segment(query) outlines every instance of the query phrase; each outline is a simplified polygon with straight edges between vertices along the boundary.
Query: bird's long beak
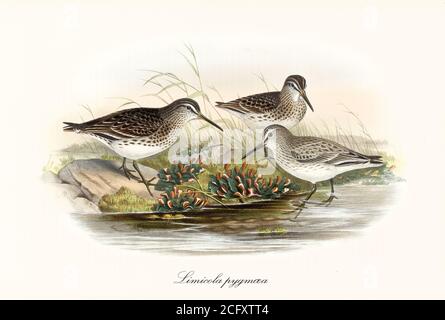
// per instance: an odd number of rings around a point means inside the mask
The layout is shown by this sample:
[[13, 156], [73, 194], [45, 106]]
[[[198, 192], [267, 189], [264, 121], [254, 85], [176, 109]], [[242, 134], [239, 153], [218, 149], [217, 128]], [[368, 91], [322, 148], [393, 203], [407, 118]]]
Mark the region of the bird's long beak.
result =
[[202, 119], [209, 123], [220, 130], [223, 131], [223, 129], [221, 127], [211, 120], [203, 115], [204, 114], [200, 113], [197, 115]]
[[305, 90], [301, 91], [301, 95], [302, 97], [305, 101], [312, 111], [313, 113], [314, 111], [314, 110], [307, 96], [305, 91], [303, 91]]

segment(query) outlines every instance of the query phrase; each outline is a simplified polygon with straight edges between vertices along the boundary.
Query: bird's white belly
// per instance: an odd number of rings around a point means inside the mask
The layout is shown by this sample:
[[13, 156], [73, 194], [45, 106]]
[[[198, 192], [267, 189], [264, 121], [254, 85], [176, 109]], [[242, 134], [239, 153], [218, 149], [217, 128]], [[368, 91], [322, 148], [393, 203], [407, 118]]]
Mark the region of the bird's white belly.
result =
[[334, 166], [329, 164], [319, 163], [321, 164], [302, 164], [288, 165], [285, 163], [280, 163], [279, 161], [280, 166], [286, 171], [293, 175], [294, 177], [314, 183], [325, 181], [333, 178], [340, 174], [354, 170], [376, 167], [382, 166], [380, 164], [360, 164], [341, 167]]
[[295, 177], [313, 183], [315, 183], [328, 180], [338, 175], [338, 170], [334, 166], [321, 164], [312, 165], [289, 165], [279, 162], [280, 166], [286, 171]]
[[132, 160], [136, 160], [152, 156], [163, 151], [167, 149], [177, 141], [178, 136], [181, 131], [180, 128], [176, 130], [172, 130], [168, 136], [161, 139], [155, 139], [148, 137], [144, 137], [123, 139], [112, 141], [106, 139], [96, 135], [90, 133], [90, 136], [101, 142], [106, 145], [119, 155], [122, 157], [127, 158]]
[[121, 141], [116, 141], [111, 143], [110, 147], [118, 154], [123, 157], [134, 160], [136, 160], [154, 155], [163, 151], [169, 147], [165, 145], [159, 146], [151, 145], [137, 144], [139, 143], [131, 144], [126, 144]]

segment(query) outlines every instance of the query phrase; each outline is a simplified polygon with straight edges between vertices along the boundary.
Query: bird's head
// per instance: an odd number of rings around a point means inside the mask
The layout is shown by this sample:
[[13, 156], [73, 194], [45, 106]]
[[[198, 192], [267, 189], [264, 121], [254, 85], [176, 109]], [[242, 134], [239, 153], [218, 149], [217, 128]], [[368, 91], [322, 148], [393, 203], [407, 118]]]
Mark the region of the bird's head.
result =
[[204, 120], [209, 123], [213, 126], [222, 131], [224, 130], [218, 125], [214, 122], [205, 116], [203, 114], [200, 109], [200, 107], [198, 103], [194, 100], [189, 98], [183, 98], [175, 101], [174, 103], [178, 109], [182, 109], [187, 115], [190, 120], [196, 119], [200, 119]]
[[307, 96], [305, 91], [306, 87], [306, 82], [305, 78], [299, 75], [291, 75], [286, 78], [284, 86], [289, 86], [292, 90], [296, 90], [300, 96], [304, 99], [305, 103], [309, 106], [312, 111], [314, 111], [314, 110]]
[[266, 158], [268, 155], [268, 150], [275, 151], [277, 144], [277, 139], [283, 135], [285, 135], [289, 132], [286, 128], [282, 126], [277, 124], [274, 124], [269, 126], [264, 129], [263, 139], [264, 151]]

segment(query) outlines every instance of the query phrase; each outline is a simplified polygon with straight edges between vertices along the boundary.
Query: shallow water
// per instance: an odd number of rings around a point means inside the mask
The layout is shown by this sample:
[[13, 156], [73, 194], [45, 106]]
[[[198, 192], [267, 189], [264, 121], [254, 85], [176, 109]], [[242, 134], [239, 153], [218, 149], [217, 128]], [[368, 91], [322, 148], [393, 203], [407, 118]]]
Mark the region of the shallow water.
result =
[[233, 209], [225, 209], [211, 210], [203, 216], [187, 216], [171, 219], [152, 219], [148, 214], [102, 215], [91, 215], [73, 214], [74, 218], [91, 233], [93, 237], [105, 243], [129, 249], [148, 250], [171, 253], [193, 253], [197, 254], [230, 253], [245, 253], [296, 249], [321, 241], [355, 234], [383, 215], [388, 213], [400, 188], [400, 183], [386, 185], [353, 185], [336, 187], [337, 198], [329, 207], [310, 205], [303, 209], [298, 218], [294, 220], [298, 199], [289, 196], [279, 200], [239, 206]]

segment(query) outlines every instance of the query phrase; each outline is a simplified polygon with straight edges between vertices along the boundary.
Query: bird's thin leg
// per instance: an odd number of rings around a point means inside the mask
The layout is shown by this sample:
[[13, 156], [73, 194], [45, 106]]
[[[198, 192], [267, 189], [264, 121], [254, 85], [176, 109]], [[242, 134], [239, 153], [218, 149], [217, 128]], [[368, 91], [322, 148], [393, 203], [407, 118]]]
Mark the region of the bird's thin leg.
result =
[[305, 202], [305, 203], [310, 204], [321, 206], [326, 205], [324, 206], [329, 206], [334, 199], [338, 199], [337, 198], [334, 193], [334, 183], [333, 179], [330, 179], [331, 193], [328, 199], [324, 200], [320, 202], [312, 201], [314, 202], [306, 201]]
[[155, 179], [155, 177], [153, 177], [149, 180], [147, 181], [142, 174], [136, 161], [135, 159], [133, 162], [133, 165], [136, 170], [140, 176], [142, 180], [142, 181], [145, 185], [150, 195], [153, 197], [153, 195], [149, 187], [155, 184], [149, 183]]
[[296, 221], [296, 220], [303, 210], [305, 208], [304, 203], [302, 205], [298, 206], [298, 208], [296, 210], [296, 215], [290, 220], [292, 221]]
[[135, 170], [128, 169], [126, 165], [126, 160], [127, 160], [124, 156], [122, 164], [119, 168], [120, 169], [122, 169], [126, 177], [127, 177], [130, 181], [132, 177], [134, 180], [141, 181], [141, 179], [132, 173]]
[[297, 218], [301, 213], [305, 207], [305, 204], [308, 203], [309, 200], [317, 190], [317, 188], [316, 184], [317, 183], [313, 184], [313, 187], [311, 191], [308, 195], [302, 202], [302, 204], [298, 206], [296, 210], [296, 214], [294, 218], [291, 219], [291, 221], [296, 221]]
[[314, 182], [313, 187], [311, 191], [307, 197], [303, 200], [303, 203], [312, 203], [310, 202], [309, 201], [309, 200], [317, 190], [316, 182], [315, 184]]
[[330, 179], [331, 190], [331, 194], [330, 194], [329, 198], [321, 202], [323, 203], [327, 206], [329, 206], [332, 202], [335, 199], [339, 199], [335, 196], [334, 187], [334, 180], [332, 179]]

